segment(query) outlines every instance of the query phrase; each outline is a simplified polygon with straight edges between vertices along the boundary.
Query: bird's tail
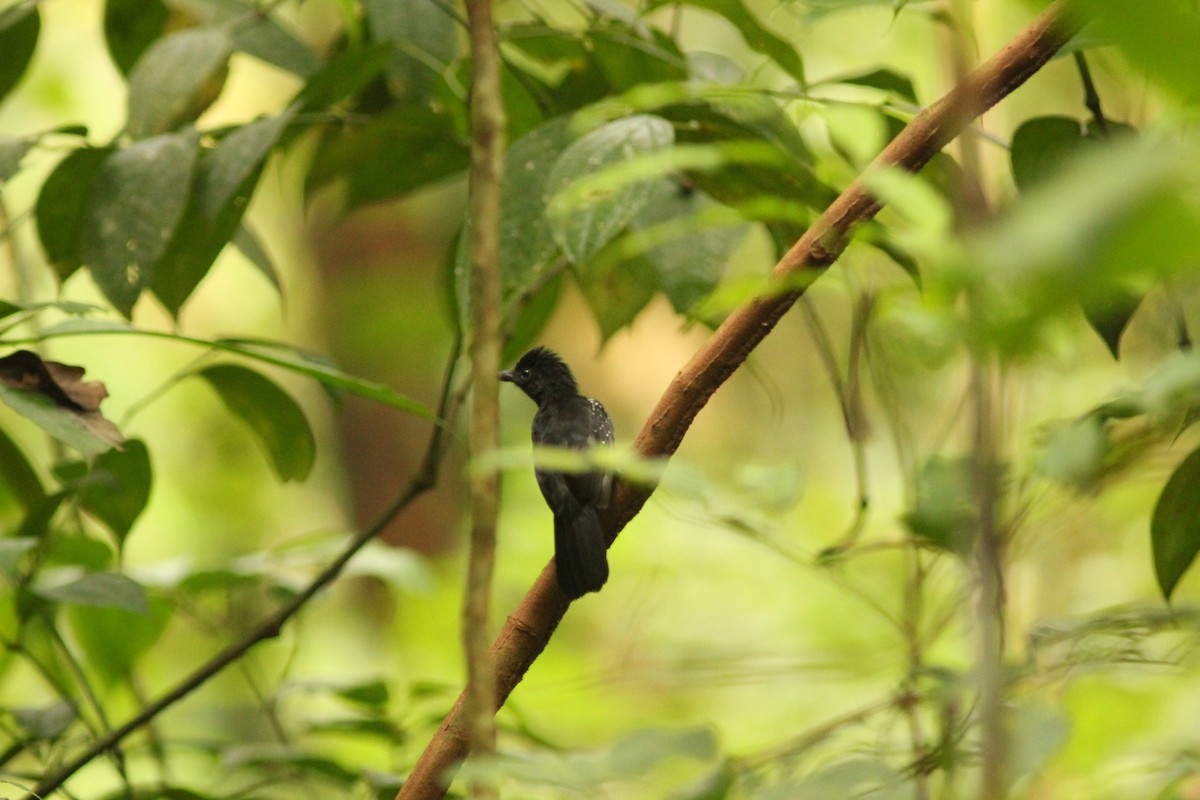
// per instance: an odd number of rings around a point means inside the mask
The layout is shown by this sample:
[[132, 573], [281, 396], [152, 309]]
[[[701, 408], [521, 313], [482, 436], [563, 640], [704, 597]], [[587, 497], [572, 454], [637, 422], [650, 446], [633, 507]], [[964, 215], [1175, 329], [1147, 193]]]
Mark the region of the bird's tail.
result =
[[609, 576], [605, 541], [595, 509], [585, 507], [576, 517], [556, 516], [554, 521], [555, 533], [555, 547], [558, 584], [562, 591], [573, 600], [586, 593], [599, 591]]

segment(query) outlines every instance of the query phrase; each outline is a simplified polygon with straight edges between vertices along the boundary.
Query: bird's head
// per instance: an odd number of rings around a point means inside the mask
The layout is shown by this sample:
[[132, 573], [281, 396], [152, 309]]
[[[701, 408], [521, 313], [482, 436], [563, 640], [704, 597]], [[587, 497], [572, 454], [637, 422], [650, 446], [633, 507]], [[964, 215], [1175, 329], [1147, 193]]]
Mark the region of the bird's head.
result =
[[512, 369], [499, 373], [500, 380], [514, 383], [539, 405], [546, 399], [553, 397], [572, 396], [578, 393], [577, 386], [569, 368], [557, 354], [545, 347], [537, 347], [524, 354]]

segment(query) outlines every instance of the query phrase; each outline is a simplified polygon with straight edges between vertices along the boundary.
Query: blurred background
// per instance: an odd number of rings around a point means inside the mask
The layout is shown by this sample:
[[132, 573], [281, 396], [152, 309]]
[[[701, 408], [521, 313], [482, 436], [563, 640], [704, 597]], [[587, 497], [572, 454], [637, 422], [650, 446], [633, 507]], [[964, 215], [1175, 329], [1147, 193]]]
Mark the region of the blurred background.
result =
[[[945, 548], [913, 546], [911, 519], [930, 460], [968, 454], [970, 359], [951, 323], [957, 308], [920, 294], [907, 272], [880, 249], [857, 243], [810, 290], [695, 420], [661, 487], [611, 550], [612, 577], [602, 592], [578, 601], [500, 715], [511, 797], [696, 797], [736, 772], [738, 796], [913, 797], [913, 774], [941, 769], [941, 796], [972, 796], [968, 719], [974, 647], [971, 565]], [[1055, 427], [1144, 382], [1176, 346], [1181, 281], [1153, 287], [1122, 333], [1119, 361], [1079, 312], [1063, 312], [1037, 331], [1034, 352], [996, 372], [997, 437], [1007, 462], [1003, 515], [1011, 522], [1006, 589], [1015, 787], [1025, 797], [1195, 797], [1200, 687], [1194, 663], [1196, 576], [1185, 576], [1174, 593], [1174, 621], [1160, 597], [1149, 547], [1149, 521], [1162, 485], [1197, 437], [1129, 436], [1136, 453], [1115, 478], [1070, 487], [1039, 470]], [[98, 685], [111, 719], [121, 721], [271, 610], [397, 496], [420, 463], [432, 428], [428, 421], [349, 393], [334, 399], [316, 383], [284, 370], [269, 374], [299, 401], [316, 434], [316, 462], [307, 480], [280, 484], [252, 436], [202, 381], [170, 381], [204, 353], [181, 342], [128, 335], [47, 339], [40, 354], [85, 368], [109, 390], [104, 413], [149, 447], [153, 492], [121, 552], [121, 567], [175, 611], [161, 638], [140, 660], [136, 686]], [[467, 511], [463, 426], [456, 422], [436, 488], [408, 508], [301, 617], [155, 723], [160, 738], [179, 742], [171, 779], [203, 786], [216, 758], [236, 783], [264, 743], [293, 747], [376, 777], [376, 788], [409, 769], [464, 682], [459, 627]], [[466, 178], [460, 173], [403, 197], [349, 208], [340, 185], [305, 191], [317, 137], [304, 136], [270, 160], [247, 215], [278, 270], [280, 290], [230, 247], [175, 320], [148, 296], [135, 306], [135, 325], [205, 339], [232, 335], [285, 341], [327, 357], [342, 370], [436, 407], [457, 332], [449, 268], [465, 216]], [[918, 106], [932, 103], [956, 83], [956, 60], [978, 61], [997, 51], [1034, 16], [1030, 3], [1004, 0], [956, 3], [780, 2], [750, 2], [755, 17], [802, 53], [812, 96], [789, 96], [787, 77], [706, 4], [660, 7], [644, 20], [774, 96], [813, 152], [819, 179], [841, 188], [892, 134], [869, 89], [835, 80], [882, 68], [911, 78]], [[576, 279], [564, 280], [537, 341], [563, 354], [585, 393], [603, 401], [622, 441], [631, 441], [672, 378], [709, 335], [711, 318], [679, 313], [661, 292], [615, 333], [603, 330]], [[45, 2], [37, 53], [19, 88], [0, 105], [0, 132], [11, 136], [81, 122], [99, 144], [123, 129], [126, 85], [105, 49], [99, 0]], [[1008, 145], [1021, 122], [1041, 114], [1089, 118], [1076, 64], [1064, 56], [987, 114], [970, 136], [990, 214], [1017, 198]], [[57, 285], [29, 219], [40, 185], [61, 155], [50, 145], [31, 153], [2, 191], [7, 226], [0, 295], [28, 302], [58, 299], [105, 303], [85, 272]], [[528, 467], [505, 472], [493, 607], [497, 630], [552, 555], [552, 523]], [[1177, 94], [1161, 89], [1113, 47], [1087, 51], [1107, 118], [1143, 130], [1188, 116]], [[293, 74], [235, 53], [223, 91], [196, 124], [205, 130], [281, 111], [302, 84]], [[352, 3], [311, 0], [271, 8], [320, 53], [333, 46]], [[721, 265], [721, 288], [769, 271], [777, 252], [766, 228], [748, 225]], [[33, 708], [54, 700], [30, 666], [10, 654], [0, 669], [0, 706]], [[501, 2], [501, 20], [543, 19], [570, 29], [609, 3]], [[501, 387], [504, 445], [526, 447], [534, 404], [510, 386]], [[36, 464], [53, 464], [62, 450], [5, 406], [0, 423]], [[82, 797], [120, 784], [102, 759], [71, 784]], [[387, 730], [337, 729], [350, 705]], [[221, 577], [178, 602], [179, 575]], [[633, 770], [621, 746], [668, 756]], [[358, 686], [382, 691], [364, 703], [329, 691]]]

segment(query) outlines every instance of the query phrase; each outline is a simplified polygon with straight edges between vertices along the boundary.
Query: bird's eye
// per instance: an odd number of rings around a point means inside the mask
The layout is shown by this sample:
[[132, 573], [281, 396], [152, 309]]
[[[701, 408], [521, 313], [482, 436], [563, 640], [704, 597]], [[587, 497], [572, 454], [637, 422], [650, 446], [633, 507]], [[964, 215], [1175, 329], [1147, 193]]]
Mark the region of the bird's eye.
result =
[[528, 368], [524, 368], [519, 373], [521, 378], [528, 378], [532, 371]]

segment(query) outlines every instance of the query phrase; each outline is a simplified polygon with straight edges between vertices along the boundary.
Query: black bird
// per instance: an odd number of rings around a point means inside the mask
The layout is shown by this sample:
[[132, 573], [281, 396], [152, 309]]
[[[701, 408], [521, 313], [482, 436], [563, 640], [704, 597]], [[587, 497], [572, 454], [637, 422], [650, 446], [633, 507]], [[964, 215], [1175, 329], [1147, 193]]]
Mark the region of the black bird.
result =
[[[539, 487], [554, 516], [555, 544], [558, 585], [571, 600], [601, 589], [609, 574], [605, 540], [596, 511], [608, 505], [612, 475], [599, 470], [582, 473], [568, 473], [537, 467], [535, 473]], [[545, 347], [537, 347], [522, 356], [512, 370], [501, 372], [499, 378], [517, 385], [539, 406], [532, 423], [532, 440], [535, 445], [564, 447], [583, 451], [597, 444], [611, 445], [615, 437], [611, 419], [598, 401], [581, 395], [570, 369], [558, 355]]]

